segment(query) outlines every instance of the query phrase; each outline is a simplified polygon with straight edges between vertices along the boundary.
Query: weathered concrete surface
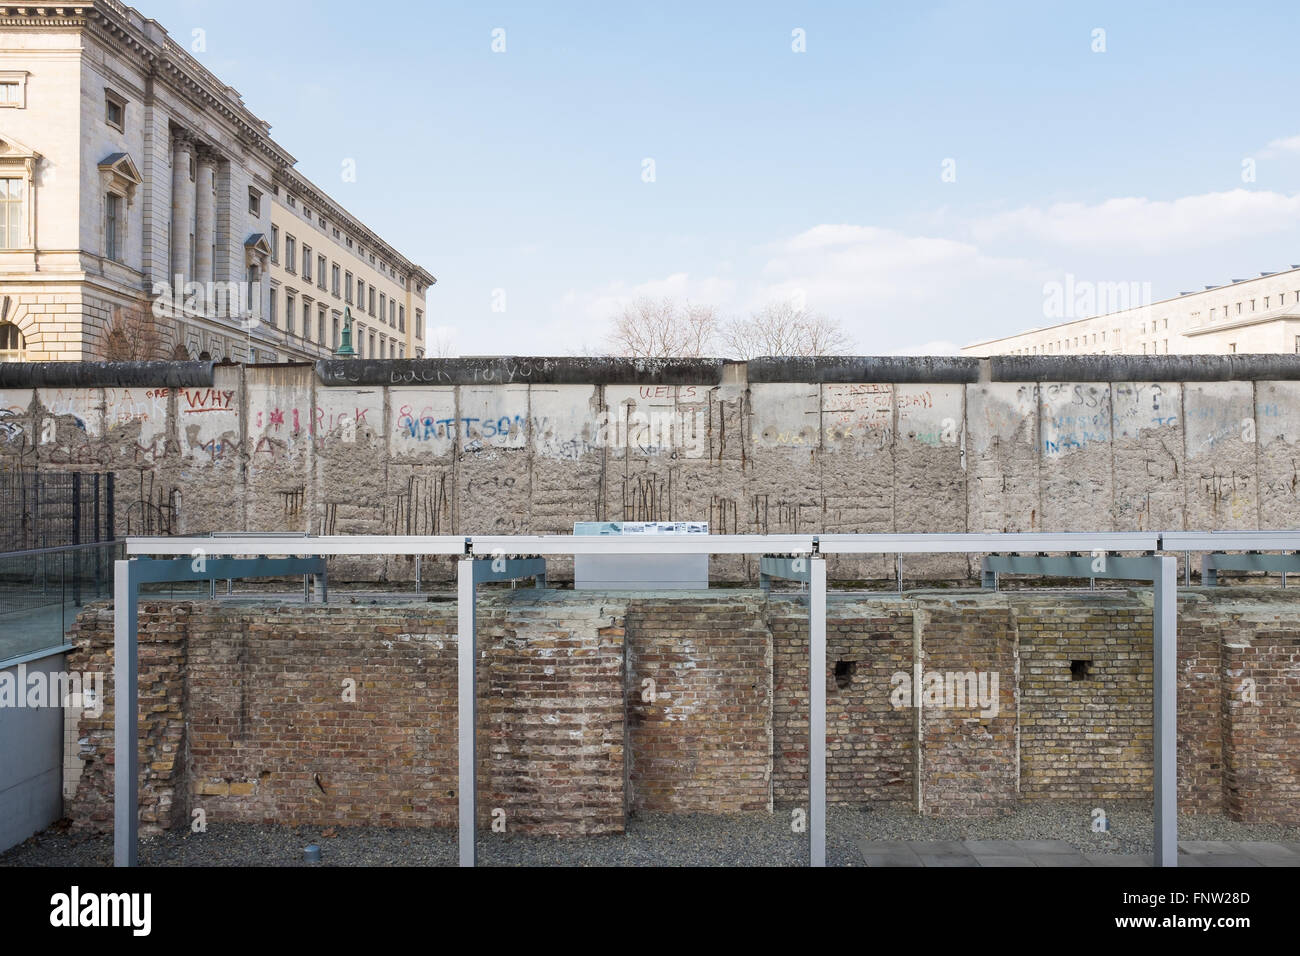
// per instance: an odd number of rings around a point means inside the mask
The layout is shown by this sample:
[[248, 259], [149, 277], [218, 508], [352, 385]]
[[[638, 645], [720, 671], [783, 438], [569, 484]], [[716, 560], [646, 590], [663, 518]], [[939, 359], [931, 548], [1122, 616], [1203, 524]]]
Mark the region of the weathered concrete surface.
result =
[[[1288, 528], [1300, 522], [1300, 363], [1287, 356], [1235, 357], [1233, 361], [1070, 359], [1069, 365], [1050, 361], [856, 359], [654, 362], [508, 358], [237, 367], [86, 366], [36, 387], [0, 387], [0, 466], [117, 473], [117, 529], [129, 534], [254, 530], [345, 534], [558, 533], [583, 520], [700, 520], [717, 533], [1042, 531]], [[965, 578], [971, 566], [967, 558], [917, 557], [904, 565], [907, 580]], [[835, 561], [830, 572], [837, 579], [886, 579], [894, 575], [891, 556]], [[415, 570], [409, 558], [338, 565], [337, 573], [410, 580]], [[713, 561], [716, 581], [752, 580], [754, 560], [733, 556]], [[0, 372], [0, 384], [40, 381], [42, 365]], [[67, 381], [134, 383], [153, 374], [160, 383], [65, 385]], [[1143, 378], [1105, 379], [1107, 372], [1145, 373]], [[193, 376], [208, 378], [196, 386], [167, 384]], [[569, 562], [556, 562], [552, 574], [565, 579]]]

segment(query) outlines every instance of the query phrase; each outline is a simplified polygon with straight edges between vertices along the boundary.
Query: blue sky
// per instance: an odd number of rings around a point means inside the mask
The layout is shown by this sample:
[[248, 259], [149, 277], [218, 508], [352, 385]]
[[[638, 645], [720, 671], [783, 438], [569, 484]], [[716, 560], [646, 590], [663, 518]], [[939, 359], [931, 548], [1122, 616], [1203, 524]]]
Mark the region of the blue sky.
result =
[[[429, 294], [429, 313], [460, 354], [561, 354], [601, 349], [611, 315], [635, 295], [669, 295], [736, 315], [791, 296], [844, 322], [860, 354], [948, 352], [969, 342], [1043, 325], [1045, 281], [1148, 282], [1154, 299], [1300, 263], [1300, 73], [1294, 4], [978, 3], [382, 3], [138, 0], [137, 6], [183, 43], [205, 30], [200, 61], [240, 92], [308, 176], [439, 281]], [[505, 30], [505, 53], [492, 52], [493, 29]], [[345, 159], [356, 160], [356, 182], [340, 177]], [[792, 50], [795, 29], [805, 31], [806, 52]], [[654, 182], [643, 179], [644, 160], [654, 160]]]

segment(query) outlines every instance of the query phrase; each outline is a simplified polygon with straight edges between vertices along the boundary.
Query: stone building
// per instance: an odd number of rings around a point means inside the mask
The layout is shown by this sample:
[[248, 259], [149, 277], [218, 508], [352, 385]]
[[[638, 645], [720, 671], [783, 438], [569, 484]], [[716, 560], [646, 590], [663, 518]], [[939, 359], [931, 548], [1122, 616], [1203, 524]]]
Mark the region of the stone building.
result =
[[1142, 355], [1177, 354], [1300, 353], [1300, 266], [1293, 265], [1288, 269], [1230, 281], [1151, 304], [1147, 286], [1135, 283], [1097, 283], [1078, 281], [1068, 275], [1064, 283], [1048, 283], [1044, 289], [1044, 314], [1050, 317], [1089, 316], [1000, 338], [975, 343], [962, 349], [962, 354], [977, 357], [1000, 355], [1114, 354]]
[[[269, 136], [270, 126], [247, 109], [238, 92], [208, 71], [155, 21], [114, 0], [89, 0], [50, 6], [0, 4], [0, 361], [168, 357], [260, 362], [320, 358], [333, 350], [335, 325], [345, 302], [342, 274], [364, 283], [366, 323], [382, 336], [386, 354], [422, 355], [426, 289], [435, 281], [294, 170], [295, 158]], [[383, 296], [384, 317], [369, 305], [371, 290]], [[287, 255], [282, 247], [292, 234], [296, 247]], [[319, 275], [322, 261], [335, 287]], [[379, 340], [362, 354], [379, 354]]]

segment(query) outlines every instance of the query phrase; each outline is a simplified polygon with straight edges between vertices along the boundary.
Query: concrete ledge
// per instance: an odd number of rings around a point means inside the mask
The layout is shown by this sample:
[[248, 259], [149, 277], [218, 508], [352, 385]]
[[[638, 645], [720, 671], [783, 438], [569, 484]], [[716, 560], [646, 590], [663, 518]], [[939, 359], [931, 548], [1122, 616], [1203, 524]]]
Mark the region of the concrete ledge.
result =
[[[956, 356], [860, 356], [762, 357], [739, 363], [721, 358], [652, 359], [613, 357], [529, 357], [495, 356], [443, 359], [327, 359], [314, 363], [315, 374], [324, 386], [448, 385], [732, 385], [785, 383], [836, 384], [975, 384], [983, 382], [1152, 382], [1277, 381], [1300, 380], [1300, 354], [1108, 356], [996, 356], [985, 359]], [[55, 361], [0, 364], [0, 388], [77, 387], [210, 387], [213, 383], [213, 362], [84, 363]], [[276, 368], [310, 363], [286, 363]]]
[[76, 388], [81, 387], [162, 388], [211, 387], [214, 381], [213, 361], [81, 362], [55, 362], [0, 363], [0, 388]]
[[994, 356], [990, 358], [992, 381], [1013, 382], [1189, 382], [1251, 380], [1300, 380], [1300, 355], [1280, 354], [1237, 354], [1233, 355], [1174, 355], [1152, 356], [1115, 355], [1041, 356]]
[[712, 385], [722, 384], [725, 360], [720, 358], [664, 359], [561, 357], [496, 357], [436, 359], [342, 359], [322, 360], [316, 363], [316, 375], [326, 386], [564, 384], [585, 385], [613, 384]]

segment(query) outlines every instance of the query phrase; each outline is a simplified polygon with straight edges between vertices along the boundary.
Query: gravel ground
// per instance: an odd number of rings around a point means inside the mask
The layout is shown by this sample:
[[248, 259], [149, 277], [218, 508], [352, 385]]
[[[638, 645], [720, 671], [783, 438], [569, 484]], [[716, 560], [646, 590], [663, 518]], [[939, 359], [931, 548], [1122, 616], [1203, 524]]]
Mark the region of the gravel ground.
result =
[[[479, 865], [526, 866], [797, 866], [806, 863], [806, 837], [791, 833], [789, 807], [772, 814], [742, 814], [722, 816], [643, 814], [630, 818], [626, 835], [575, 839], [500, 835], [479, 837]], [[140, 841], [140, 864], [150, 866], [301, 866], [303, 847], [314, 842], [322, 846], [322, 866], [450, 866], [456, 862], [455, 832], [451, 829], [342, 828], [323, 832], [321, 828], [241, 824], [211, 824], [207, 833], [172, 832]], [[1064, 840], [1084, 852], [1151, 853], [1151, 812], [1145, 803], [1106, 803], [1111, 832], [1094, 834], [1090, 830], [1092, 804], [1062, 803], [1027, 805], [1006, 816], [976, 820], [924, 818], [904, 809], [828, 808], [827, 855], [829, 865], [863, 865], [856, 845], [862, 840]], [[0, 866], [111, 866], [112, 837], [71, 834], [57, 824], [0, 856]], [[1237, 823], [1217, 816], [1180, 816], [1180, 840], [1300, 840], [1300, 827]]]

